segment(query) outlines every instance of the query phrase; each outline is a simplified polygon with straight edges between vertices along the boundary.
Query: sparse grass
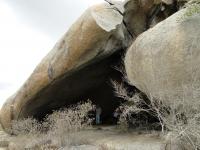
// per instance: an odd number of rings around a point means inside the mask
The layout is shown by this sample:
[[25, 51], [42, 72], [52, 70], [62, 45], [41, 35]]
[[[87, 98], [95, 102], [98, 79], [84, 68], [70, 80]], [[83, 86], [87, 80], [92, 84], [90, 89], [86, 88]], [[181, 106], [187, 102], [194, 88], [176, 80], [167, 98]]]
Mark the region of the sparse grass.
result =
[[85, 139], [78, 134], [79, 132], [80, 131], [90, 126], [92, 120], [88, 117], [88, 112], [92, 109], [92, 105], [90, 101], [89, 101], [85, 103], [80, 103], [74, 106], [72, 106], [63, 110], [56, 111], [52, 114], [48, 116], [47, 117], [45, 121], [41, 123], [36, 120], [32, 118], [22, 119], [24, 120], [18, 121], [13, 121], [12, 130], [11, 132], [16, 135], [16, 136], [11, 139], [11, 145], [8, 147], [12, 150], [33, 149], [56, 149], [70, 147], [75, 145], [79, 145], [86, 144], [88, 143], [87, 139]]
[[116, 148], [113, 148], [108, 146], [104, 144], [99, 146], [100, 147], [99, 150], [116, 150]]

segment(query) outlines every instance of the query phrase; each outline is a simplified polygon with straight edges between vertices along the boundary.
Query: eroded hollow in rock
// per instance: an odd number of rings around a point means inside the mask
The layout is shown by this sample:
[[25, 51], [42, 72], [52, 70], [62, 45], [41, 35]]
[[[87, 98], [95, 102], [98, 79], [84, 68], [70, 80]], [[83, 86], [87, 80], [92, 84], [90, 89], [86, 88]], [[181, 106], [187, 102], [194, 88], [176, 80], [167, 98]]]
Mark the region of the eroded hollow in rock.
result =
[[48, 114], [52, 113], [53, 110], [57, 110], [61, 108], [66, 107], [70, 105], [75, 104], [81, 101], [91, 100], [94, 104], [99, 105], [102, 109], [102, 119], [103, 123], [110, 123], [114, 110], [119, 106], [122, 100], [115, 96], [114, 90], [111, 83], [111, 78], [112, 80], [121, 81], [122, 79], [122, 74], [114, 68], [116, 66], [120, 64], [122, 60], [121, 57], [122, 56], [120, 52], [118, 52], [102, 60], [97, 61], [74, 72], [69, 75], [65, 75], [56, 80], [51, 84], [41, 91], [31, 100], [24, 106], [20, 114], [22, 117], [33, 116], [40, 119], [44, 117]]

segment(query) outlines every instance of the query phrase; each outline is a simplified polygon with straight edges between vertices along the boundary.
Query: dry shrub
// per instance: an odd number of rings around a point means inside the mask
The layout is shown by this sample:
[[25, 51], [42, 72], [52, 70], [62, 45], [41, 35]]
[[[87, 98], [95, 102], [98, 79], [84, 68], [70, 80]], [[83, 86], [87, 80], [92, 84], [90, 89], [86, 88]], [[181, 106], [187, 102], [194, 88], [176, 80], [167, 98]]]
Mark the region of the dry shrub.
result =
[[117, 149], [110, 146], [103, 144], [99, 146], [99, 150], [115, 150]]
[[90, 101], [83, 103], [78, 103], [78, 104], [62, 110], [56, 111], [52, 114], [46, 117], [45, 121], [43, 122], [39, 122], [35, 119], [31, 118], [24, 119], [20, 121], [13, 121], [12, 129], [12, 133], [16, 134], [18, 136], [13, 137], [11, 141], [11, 144], [10, 149], [15, 149], [19, 150], [24, 149], [56, 149], [73, 146], [74, 145], [78, 145], [87, 143], [87, 141], [80, 136], [79, 136], [78, 132], [90, 126], [92, 119], [91, 120], [88, 116], [88, 112], [92, 109], [92, 104]]
[[41, 128], [42, 130], [42, 126], [36, 119], [30, 118], [25, 118], [27, 119], [23, 119], [19, 121], [14, 120], [12, 123], [11, 133], [15, 135], [33, 134], [35, 134], [39, 132], [40, 132]]
[[50, 126], [50, 129], [48, 133], [49, 134], [54, 137], [56, 137], [57, 138], [53, 141], [56, 143], [61, 147], [73, 144], [74, 145], [78, 144], [74, 142], [79, 139], [76, 137], [76, 133], [81, 130], [84, 129], [90, 125], [92, 121], [89, 117], [88, 119], [88, 112], [92, 109], [92, 105], [91, 102], [87, 102], [89, 103], [80, 104], [73, 106], [69, 109], [66, 109], [61, 111], [57, 111], [55, 112], [51, 115], [46, 118], [48, 119], [46, 119]]
[[189, 86], [183, 86], [181, 91], [175, 91], [172, 93], [167, 93], [167, 91], [161, 91], [157, 99], [156, 99], [150, 95], [148, 97], [149, 101], [144, 100], [139, 93], [132, 95], [129, 93], [123, 85], [113, 81], [113, 85], [115, 89], [117, 96], [122, 98], [128, 102], [122, 105], [124, 111], [122, 113], [119, 120], [120, 124], [124, 127], [128, 127], [128, 122], [134, 122], [133, 114], [143, 113], [147, 113], [158, 119], [163, 135], [170, 132], [170, 141], [176, 141], [187, 149], [192, 150], [192, 149], [196, 150], [200, 149], [200, 92], [200, 88], [198, 85], [199, 82], [194, 82]]
[[[119, 122], [118, 122], [120, 126], [119, 126], [122, 130], [126, 131], [129, 127], [131, 125], [138, 128], [140, 126], [148, 125], [149, 127], [149, 124], [147, 124], [147, 117], [144, 115], [152, 116], [153, 114], [153, 112], [151, 112], [151, 108], [147, 105], [149, 105], [149, 102], [143, 98], [140, 93], [130, 93], [133, 91], [129, 91], [123, 83], [118, 83], [114, 81], [112, 81], [113, 86], [115, 90], [116, 96], [117, 96], [125, 100], [125, 102], [121, 104], [122, 105], [118, 108], [121, 108], [122, 112], [119, 118]], [[141, 115], [142, 113], [142, 117]], [[136, 125], [137, 123], [137, 127]]]
[[73, 132], [76, 132], [86, 127], [90, 124], [92, 120], [89, 118], [88, 117], [88, 112], [92, 109], [92, 105], [91, 102], [81, 104], [80, 102], [78, 105], [72, 106], [71, 107], [60, 111], [56, 111], [52, 114], [47, 117], [46, 120], [49, 123], [51, 132], [58, 132], [56, 131], [61, 129], [60, 128], [64, 131], [61, 131], [67, 133]]

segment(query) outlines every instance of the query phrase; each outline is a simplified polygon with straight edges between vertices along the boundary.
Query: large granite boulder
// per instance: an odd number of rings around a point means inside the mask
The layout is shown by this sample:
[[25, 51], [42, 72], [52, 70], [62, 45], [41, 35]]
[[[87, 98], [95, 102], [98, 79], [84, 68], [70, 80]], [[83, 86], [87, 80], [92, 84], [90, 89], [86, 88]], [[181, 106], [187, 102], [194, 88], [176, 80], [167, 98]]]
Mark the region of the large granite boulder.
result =
[[165, 98], [173, 100], [176, 96], [180, 98], [184, 95], [191, 96], [195, 96], [192, 90], [198, 90], [200, 86], [200, 14], [192, 15], [194, 16], [184, 18], [186, 9], [183, 9], [167, 19], [158, 24], [154, 27], [145, 32], [138, 37], [129, 49], [126, 54], [125, 61], [125, 65], [127, 76], [131, 83], [150, 97], [161, 98]]
[[[119, 73], [112, 68], [116, 63], [120, 61], [120, 52], [128, 47], [138, 34], [142, 33], [145, 29], [148, 10], [154, 5], [152, 4], [147, 8], [145, 4], [139, 7], [139, 4], [136, 5], [133, 0], [122, 3], [122, 7], [121, 8], [118, 2], [117, 5], [110, 5], [109, 3], [105, 3], [91, 7], [78, 19], [45, 58], [39, 64], [28, 79], [16, 93], [6, 101], [1, 110], [0, 119], [4, 129], [9, 128], [12, 120], [19, 119], [30, 116], [41, 118], [51, 111], [77, 102], [81, 100], [85, 100], [89, 99], [102, 106], [104, 115], [108, 114], [112, 115], [112, 112], [115, 108], [117, 101], [112, 91], [112, 88], [109, 83], [110, 79], [113, 78], [119, 79]], [[123, 12], [125, 16], [121, 16]]]

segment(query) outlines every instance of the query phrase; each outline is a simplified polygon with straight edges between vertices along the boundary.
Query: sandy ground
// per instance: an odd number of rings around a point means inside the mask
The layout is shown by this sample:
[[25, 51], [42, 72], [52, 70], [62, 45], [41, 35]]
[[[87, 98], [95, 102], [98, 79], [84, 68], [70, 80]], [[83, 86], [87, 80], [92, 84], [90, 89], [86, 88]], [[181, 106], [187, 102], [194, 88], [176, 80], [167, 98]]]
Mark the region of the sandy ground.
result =
[[9, 140], [10, 136], [4, 132], [5, 131], [0, 130], [0, 150], [6, 150], [7, 147], [9, 143]]
[[101, 145], [108, 147], [109, 149], [122, 150], [164, 150], [166, 145], [164, 141], [164, 140], [159, 137], [160, 133], [156, 132], [150, 133], [149, 131], [145, 133], [146, 132], [140, 133], [135, 131], [131, 131], [124, 133], [125, 132], [121, 132], [114, 126], [99, 126], [101, 127], [96, 127], [86, 131], [84, 131], [79, 135], [88, 140], [88, 143], [93, 143], [93, 145], [98, 145], [103, 146]]
[[[145, 133], [146, 132], [135, 132], [137, 131], [122, 132], [115, 126], [97, 126], [84, 131], [80, 132], [78, 137], [84, 141], [86, 141], [82, 143], [87, 143], [81, 145], [72, 147], [70, 150], [99, 150], [100, 147], [105, 147], [108, 149], [100, 149], [103, 150], [153, 150], [164, 150], [166, 145], [164, 141], [159, 137], [159, 133], [158, 132], [154, 132], [150, 133], [149, 131]], [[5, 150], [8, 145], [9, 141], [9, 135], [2, 131], [0, 131], [0, 150]]]

